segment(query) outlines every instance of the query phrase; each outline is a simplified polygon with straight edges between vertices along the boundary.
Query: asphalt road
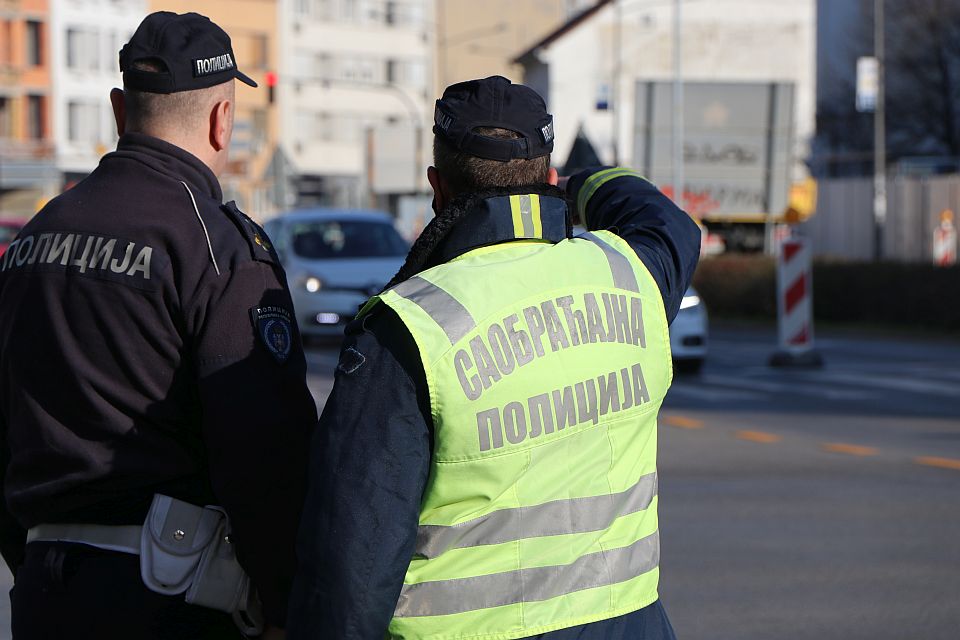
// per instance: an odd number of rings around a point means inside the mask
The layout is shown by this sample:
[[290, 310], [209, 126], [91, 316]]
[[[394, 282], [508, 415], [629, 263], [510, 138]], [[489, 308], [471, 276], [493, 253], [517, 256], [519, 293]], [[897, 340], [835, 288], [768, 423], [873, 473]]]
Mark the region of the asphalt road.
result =
[[[765, 365], [776, 338], [765, 329], [727, 329], [712, 332], [709, 360], [701, 376], [677, 377], [661, 415], [660, 450], [662, 557], [661, 595], [681, 640], [823, 639], [958, 640], [960, 631], [960, 341], [865, 337], [848, 332], [820, 337], [818, 344], [827, 364], [822, 370], [772, 370]], [[321, 406], [329, 391], [337, 355], [334, 347], [310, 350], [310, 386]], [[10, 614], [0, 605], [0, 618]]]
[[728, 330], [715, 334], [703, 376], [677, 379], [661, 416], [661, 458], [662, 596], [680, 638], [719, 640], [777, 638], [958, 640], [960, 630], [960, 342], [925, 341], [829, 336], [818, 343], [827, 365], [820, 371], [770, 370], [764, 363], [772, 350], [773, 334]]

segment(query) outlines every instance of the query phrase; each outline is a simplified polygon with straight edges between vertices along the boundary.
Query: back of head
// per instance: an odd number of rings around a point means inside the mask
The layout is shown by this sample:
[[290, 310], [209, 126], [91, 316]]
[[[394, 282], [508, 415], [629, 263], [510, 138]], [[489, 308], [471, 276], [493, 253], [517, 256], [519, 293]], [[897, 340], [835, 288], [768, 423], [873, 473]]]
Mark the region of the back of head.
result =
[[430, 169], [435, 195], [434, 205], [438, 214], [427, 226], [415, 242], [404, 264], [386, 287], [390, 287], [409, 278], [431, 264], [435, 250], [450, 231], [469, 210], [468, 206], [472, 196], [503, 189], [541, 188], [551, 180], [550, 155], [553, 148], [553, 122], [542, 98], [528, 87], [513, 84], [506, 78], [495, 76], [488, 78], [459, 83], [448, 87], [436, 104], [434, 132], [434, 166]]
[[[235, 88], [233, 82], [225, 82], [213, 87], [167, 93], [158, 93], [126, 88], [124, 94], [126, 118], [126, 131], [143, 133], [170, 141], [206, 135], [210, 113], [216, 104], [225, 100], [234, 100]], [[132, 63], [131, 68], [140, 72], [162, 74], [166, 71], [164, 61], [157, 59], [145, 59]]]
[[[144, 133], [181, 145], [193, 141], [200, 145], [210, 134], [212, 115], [217, 106], [234, 100], [234, 78], [255, 87], [256, 83], [237, 69], [229, 35], [209, 19], [196, 13], [179, 14], [161, 11], [148, 15], [120, 52], [120, 67], [124, 81], [123, 112], [123, 131]], [[226, 129], [232, 131], [232, 110], [225, 107]]]
[[434, 165], [454, 195], [478, 192], [496, 188], [522, 187], [546, 183], [548, 177], [553, 140], [552, 117], [547, 113], [544, 101], [536, 92], [526, 86], [513, 84], [506, 78], [495, 76], [459, 83], [448, 87], [436, 105], [434, 133]]
[[[515, 158], [505, 161], [487, 159], [459, 150], [441, 136], [435, 136], [433, 149], [434, 163], [438, 171], [446, 180], [455, 194], [475, 193], [495, 188], [521, 187], [546, 183], [550, 166], [550, 154], [533, 158]], [[517, 132], [499, 127], [480, 127], [473, 130], [478, 135], [501, 140], [516, 140], [521, 137]]]

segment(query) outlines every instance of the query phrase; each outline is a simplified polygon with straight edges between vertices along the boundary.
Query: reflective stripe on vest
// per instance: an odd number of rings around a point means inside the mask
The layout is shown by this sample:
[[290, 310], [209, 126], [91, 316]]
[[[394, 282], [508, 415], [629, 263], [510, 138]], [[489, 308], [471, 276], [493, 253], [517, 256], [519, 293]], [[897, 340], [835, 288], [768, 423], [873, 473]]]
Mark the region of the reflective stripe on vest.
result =
[[[652, 603], [657, 597], [659, 550], [657, 513], [656, 416], [671, 379], [669, 339], [660, 289], [626, 242], [607, 231], [598, 231], [558, 243], [508, 243], [477, 249], [404, 282], [378, 297], [398, 314], [418, 346], [429, 391], [434, 432], [430, 479], [422, 500], [416, 545], [389, 631], [391, 637], [444, 640], [479, 637], [507, 640], [623, 615]], [[528, 235], [536, 220], [534, 201], [519, 196], [511, 200], [516, 233]]]
[[476, 324], [468, 311], [454, 298], [441, 288], [418, 276], [414, 276], [393, 288], [397, 294], [417, 304], [441, 327], [448, 337], [451, 343], [457, 342], [474, 328]]
[[583, 556], [569, 565], [539, 567], [495, 574], [403, 586], [394, 617], [432, 616], [446, 615], [513, 604], [542, 601], [588, 589], [624, 582], [648, 572], [658, 566], [660, 553], [659, 536], [657, 532], [626, 547], [608, 550]]
[[657, 494], [657, 474], [643, 475], [633, 487], [621, 493], [555, 501], [533, 506], [499, 510], [478, 518], [450, 526], [421, 525], [418, 530], [415, 554], [425, 558], [437, 557], [449, 549], [488, 545], [535, 537], [581, 533], [606, 529], [617, 518], [646, 509]]

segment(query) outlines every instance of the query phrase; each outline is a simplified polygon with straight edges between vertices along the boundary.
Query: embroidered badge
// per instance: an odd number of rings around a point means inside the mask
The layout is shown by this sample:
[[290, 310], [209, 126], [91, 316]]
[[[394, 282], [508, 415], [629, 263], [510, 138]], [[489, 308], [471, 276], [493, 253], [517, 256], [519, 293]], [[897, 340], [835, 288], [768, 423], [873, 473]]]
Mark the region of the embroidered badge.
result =
[[341, 355], [337, 368], [342, 372], [349, 375], [358, 370], [365, 363], [366, 358], [363, 354], [353, 347], [348, 347]]
[[284, 364], [288, 359], [292, 350], [293, 330], [291, 315], [285, 308], [273, 306], [253, 308], [251, 312], [254, 326], [261, 341], [270, 353], [280, 364]]

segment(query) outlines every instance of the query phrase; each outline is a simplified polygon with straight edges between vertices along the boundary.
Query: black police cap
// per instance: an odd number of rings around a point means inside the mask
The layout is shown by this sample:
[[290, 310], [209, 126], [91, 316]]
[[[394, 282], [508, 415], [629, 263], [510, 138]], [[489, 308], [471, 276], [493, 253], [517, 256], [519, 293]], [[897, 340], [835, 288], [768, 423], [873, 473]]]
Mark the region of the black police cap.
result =
[[[477, 157], [505, 162], [517, 158], [530, 159], [552, 153], [554, 137], [553, 121], [541, 96], [527, 86], [514, 84], [500, 75], [487, 78], [463, 82], [449, 86], [436, 103], [433, 133], [445, 139], [458, 150]], [[514, 139], [499, 139], [474, 133], [475, 129], [482, 127], [502, 128], [518, 133], [521, 137]]]
[[[119, 60], [125, 88], [154, 93], [166, 94], [212, 87], [235, 78], [253, 87], [257, 87], [257, 83], [238, 70], [230, 39], [227, 33], [207, 17], [194, 13], [179, 14], [163, 11], [150, 14], [142, 22], [130, 40], [120, 51]], [[159, 71], [134, 69], [134, 64], [141, 61], [160, 62], [163, 69]]]

